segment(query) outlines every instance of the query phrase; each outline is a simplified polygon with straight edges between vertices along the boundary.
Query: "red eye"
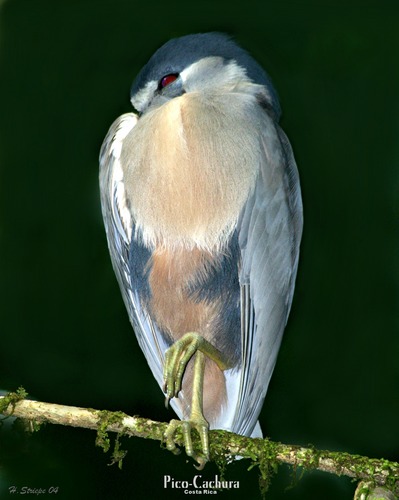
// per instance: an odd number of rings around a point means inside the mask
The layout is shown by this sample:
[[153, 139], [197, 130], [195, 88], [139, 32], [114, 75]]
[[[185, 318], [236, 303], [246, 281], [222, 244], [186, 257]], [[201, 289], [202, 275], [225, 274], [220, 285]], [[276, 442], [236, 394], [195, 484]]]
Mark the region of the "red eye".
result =
[[164, 76], [160, 81], [160, 87], [163, 88], [167, 86], [177, 79], [178, 75], [176, 74], [171, 74]]

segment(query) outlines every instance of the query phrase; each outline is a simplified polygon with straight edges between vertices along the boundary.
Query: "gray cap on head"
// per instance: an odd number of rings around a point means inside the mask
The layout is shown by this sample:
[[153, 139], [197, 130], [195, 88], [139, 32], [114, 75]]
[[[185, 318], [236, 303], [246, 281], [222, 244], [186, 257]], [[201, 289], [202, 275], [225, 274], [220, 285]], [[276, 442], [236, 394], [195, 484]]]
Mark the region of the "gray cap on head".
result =
[[260, 65], [243, 49], [239, 46], [227, 35], [215, 32], [210, 33], [194, 34], [170, 40], [157, 50], [138, 74], [131, 88], [132, 97], [151, 80], [159, 81], [163, 76], [174, 73], [178, 74], [191, 64], [204, 58], [214, 56], [221, 57], [227, 61], [233, 60], [240, 66], [245, 69], [247, 75], [254, 83], [266, 86], [271, 99], [270, 105], [277, 119], [280, 115], [280, 107], [277, 94], [272, 85], [270, 78]]

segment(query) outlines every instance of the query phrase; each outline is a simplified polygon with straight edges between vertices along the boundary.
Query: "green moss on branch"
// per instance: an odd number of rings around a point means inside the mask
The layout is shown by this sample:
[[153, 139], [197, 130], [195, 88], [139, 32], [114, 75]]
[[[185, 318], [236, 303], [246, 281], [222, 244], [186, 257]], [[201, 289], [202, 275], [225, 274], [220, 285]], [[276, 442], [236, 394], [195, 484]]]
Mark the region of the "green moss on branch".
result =
[[[387, 488], [394, 495], [399, 495], [399, 464], [383, 459], [378, 460], [351, 454], [283, 444], [265, 439], [253, 439], [223, 431], [210, 431], [210, 443], [211, 459], [217, 462], [222, 469], [237, 456], [251, 460], [251, 468], [256, 466], [260, 469], [261, 486], [265, 492], [270, 482], [270, 479], [281, 463], [289, 464], [295, 468], [301, 467], [305, 470], [319, 470], [338, 475], [344, 475], [359, 481], [367, 481], [374, 486]], [[113, 460], [121, 466], [125, 452], [120, 448], [120, 437], [126, 435], [162, 441], [167, 424], [153, 421], [143, 418], [129, 416], [121, 412], [112, 412], [66, 406], [27, 400], [25, 391], [21, 389], [16, 392], [0, 398], [0, 412], [6, 416], [10, 415], [37, 422], [44, 422], [92, 429], [97, 431], [96, 443], [106, 451], [111, 447], [108, 433], [113, 432], [118, 434], [114, 447]], [[194, 432], [193, 447], [200, 452], [200, 439]], [[183, 442], [182, 435], [176, 432], [176, 444], [181, 446]]]

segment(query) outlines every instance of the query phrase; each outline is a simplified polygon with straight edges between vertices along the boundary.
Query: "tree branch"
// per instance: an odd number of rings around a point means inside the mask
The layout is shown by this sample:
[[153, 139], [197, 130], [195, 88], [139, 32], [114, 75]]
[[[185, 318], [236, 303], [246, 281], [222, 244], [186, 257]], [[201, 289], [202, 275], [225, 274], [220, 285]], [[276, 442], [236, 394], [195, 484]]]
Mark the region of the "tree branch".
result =
[[[250, 459], [259, 469], [267, 482], [269, 473], [280, 463], [288, 464], [296, 468], [315, 469], [337, 475], [344, 475], [360, 481], [355, 498], [363, 499], [374, 497], [365, 495], [366, 489], [377, 487], [385, 487], [387, 496], [382, 496], [379, 490], [379, 498], [395, 498], [392, 494], [399, 495], [399, 463], [381, 459], [372, 459], [362, 456], [339, 452], [325, 451], [273, 442], [268, 439], [254, 439], [223, 431], [210, 431], [211, 460], [230, 462], [237, 456]], [[6, 416], [13, 416], [39, 424], [43, 422], [97, 430], [97, 443], [107, 451], [109, 447], [108, 431], [124, 435], [163, 441], [163, 436], [168, 424], [153, 421], [149, 419], [129, 416], [121, 412], [112, 412], [53, 404], [24, 399], [26, 394], [23, 390], [0, 398], [0, 413]], [[183, 436], [177, 431], [176, 444], [183, 446]], [[199, 448], [199, 439], [193, 436], [193, 446]]]

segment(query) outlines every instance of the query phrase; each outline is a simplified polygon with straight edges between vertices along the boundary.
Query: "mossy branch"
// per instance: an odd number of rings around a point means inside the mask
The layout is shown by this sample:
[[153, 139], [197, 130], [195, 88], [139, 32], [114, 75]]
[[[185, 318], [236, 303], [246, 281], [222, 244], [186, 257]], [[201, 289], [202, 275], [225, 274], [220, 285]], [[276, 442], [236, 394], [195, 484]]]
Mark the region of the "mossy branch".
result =
[[[342, 475], [361, 481], [357, 489], [355, 498], [362, 499], [373, 498], [369, 493], [375, 486], [379, 491], [379, 498], [393, 499], [399, 492], [399, 463], [381, 459], [372, 459], [362, 456], [339, 452], [323, 451], [310, 447], [304, 447], [273, 442], [268, 439], [255, 439], [241, 436], [225, 431], [210, 431], [210, 440], [211, 458], [219, 463], [223, 460], [228, 463], [236, 456], [247, 458], [260, 467], [261, 474], [267, 479], [270, 470], [276, 469], [278, 464], [282, 463], [306, 469], [318, 470], [341, 476]], [[128, 415], [121, 412], [112, 412], [53, 404], [24, 399], [26, 393], [22, 390], [0, 398], [0, 413], [6, 416], [13, 416], [39, 424], [43, 422], [97, 430], [97, 443], [107, 450], [109, 446], [108, 431], [124, 435], [163, 441], [163, 436], [168, 424]], [[176, 444], [183, 446], [183, 436], [177, 432]], [[195, 448], [200, 446], [199, 442], [194, 436], [193, 443]], [[381, 496], [381, 487], [385, 490], [386, 496]]]

